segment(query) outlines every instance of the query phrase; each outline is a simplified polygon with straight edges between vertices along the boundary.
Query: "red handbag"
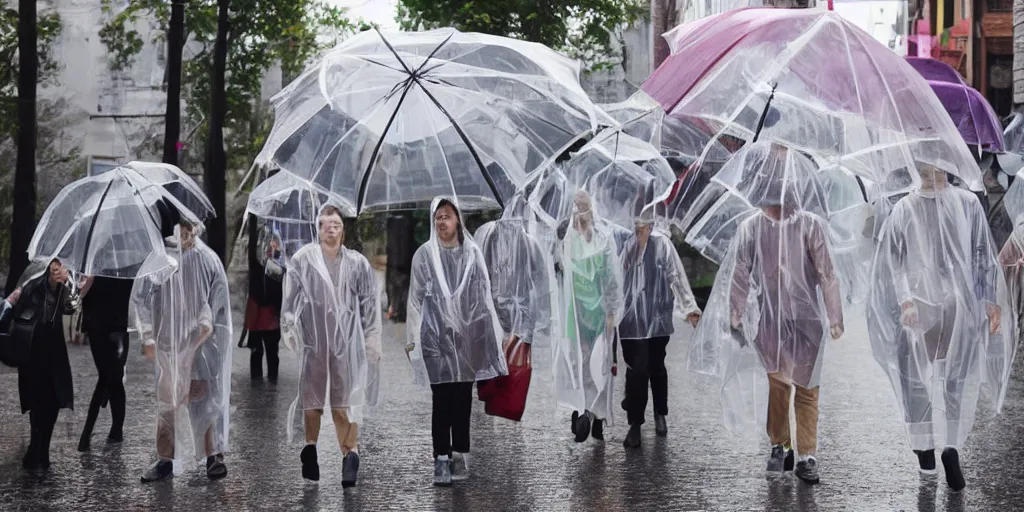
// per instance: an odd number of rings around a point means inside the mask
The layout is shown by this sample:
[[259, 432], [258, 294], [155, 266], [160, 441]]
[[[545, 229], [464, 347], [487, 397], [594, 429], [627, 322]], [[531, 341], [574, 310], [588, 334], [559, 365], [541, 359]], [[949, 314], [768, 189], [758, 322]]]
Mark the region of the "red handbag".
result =
[[508, 363], [508, 375], [478, 383], [478, 396], [480, 400], [485, 402], [485, 412], [490, 415], [497, 416], [516, 421], [520, 421], [524, 413], [532, 374], [532, 366], [531, 345], [520, 341], [511, 347], [506, 356]]

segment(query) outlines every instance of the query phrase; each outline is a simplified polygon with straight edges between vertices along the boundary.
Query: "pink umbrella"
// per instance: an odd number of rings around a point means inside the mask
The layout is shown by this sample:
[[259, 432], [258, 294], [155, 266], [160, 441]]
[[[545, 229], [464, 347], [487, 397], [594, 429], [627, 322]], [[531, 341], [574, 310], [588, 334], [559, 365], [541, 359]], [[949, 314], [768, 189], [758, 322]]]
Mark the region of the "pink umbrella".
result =
[[963, 138], [967, 144], [977, 146], [984, 151], [996, 153], [1004, 151], [1004, 140], [1001, 123], [996, 113], [980, 92], [969, 86], [956, 70], [944, 62], [932, 59], [909, 57], [906, 61], [925, 78], [942, 103]]
[[808, 9], [751, 9], [734, 10], [678, 27], [665, 35], [674, 52], [645, 83], [642, 88], [662, 105], [668, 115], [680, 119], [700, 118], [721, 134], [752, 140], [774, 89], [774, 99], [769, 102], [779, 121], [764, 128], [761, 138], [775, 140], [814, 156], [822, 164], [839, 165], [870, 180], [880, 181], [891, 172], [912, 167], [915, 161], [926, 161], [962, 178], [973, 189], [981, 189], [982, 181], [978, 166], [936, 95], [921, 76], [910, 65], [859, 28], [833, 12]]

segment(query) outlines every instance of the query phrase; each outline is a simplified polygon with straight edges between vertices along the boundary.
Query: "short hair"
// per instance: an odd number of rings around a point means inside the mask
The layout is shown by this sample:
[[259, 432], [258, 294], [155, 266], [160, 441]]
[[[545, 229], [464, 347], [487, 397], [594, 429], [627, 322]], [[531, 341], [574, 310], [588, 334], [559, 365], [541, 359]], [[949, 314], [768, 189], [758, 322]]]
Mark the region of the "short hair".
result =
[[[336, 215], [339, 219], [344, 220], [343, 216], [340, 209], [333, 205], [326, 205], [320, 209], [319, 217], [329, 216]], [[318, 227], [321, 223], [318, 218]]]
[[464, 238], [461, 214], [457, 206], [450, 200], [442, 198], [439, 201], [437, 206], [431, 216], [431, 222], [433, 222], [433, 217], [437, 211], [446, 206], [451, 208], [456, 216], [457, 227], [457, 236], [460, 244], [464, 243]]

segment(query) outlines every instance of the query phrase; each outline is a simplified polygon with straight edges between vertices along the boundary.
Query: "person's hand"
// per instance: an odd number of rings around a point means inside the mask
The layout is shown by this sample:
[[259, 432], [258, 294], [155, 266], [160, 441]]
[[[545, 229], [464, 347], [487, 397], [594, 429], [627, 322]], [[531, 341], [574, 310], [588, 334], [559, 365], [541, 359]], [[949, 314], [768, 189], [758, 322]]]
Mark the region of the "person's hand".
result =
[[381, 352], [379, 347], [375, 344], [366, 344], [366, 354], [368, 361], [375, 363], [381, 361]]
[[990, 334], [995, 334], [1000, 331], [1001, 317], [1001, 309], [998, 305], [990, 304], [986, 304], [986, 312], [989, 319], [989, 326]]
[[415, 344], [410, 342], [408, 342], [405, 347], [405, 351], [407, 355], [408, 356], [415, 348]]
[[513, 347], [508, 362], [508, 366], [513, 367], [522, 367], [527, 365], [529, 346], [530, 345], [520, 342], [517, 337], [516, 342], [518, 344], [511, 346]]
[[6, 302], [7, 302], [12, 306], [16, 305], [20, 297], [21, 293], [21, 288], [17, 288], [6, 298]]
[[739, 312], [733, 311], [730, 316], [731, 316], [731, 325], [732, 329], [737, 329], [737, 330], [741, 327], [742, 321], [742, 317]]
[[696, 328], [699, 321], [701, 317], [701, 313], [692, 313], [687, 316], [687, 320], [693, 328]]
[[152, 361], [155, 361], [156, 355], [155, 347], [155, 343], [145, 343], [142, 348], [143, 353], [146, 358]]
[[917, 327], [919, 319], [916, 305], [909, 301], [902, 304], [902, 309], [901, 322], [904, 326], [911, 327]]
[[610, 340], [612, 337], [613, 339], [616, 327], [616, 323], [614, 317], [608, 316], [606, 320], [606, 331]]
[[511, 348], [513, 348], [519, 340], [518, 336], [511, 334], [505, 338], [502, 348], [504, 354], [508, 354]]
[[830, 333], [833, 340], [837, 340], [843, 335], [844, 331], [844, 325], [841, 321], [840, 323], [833, 324], [830, 329]]

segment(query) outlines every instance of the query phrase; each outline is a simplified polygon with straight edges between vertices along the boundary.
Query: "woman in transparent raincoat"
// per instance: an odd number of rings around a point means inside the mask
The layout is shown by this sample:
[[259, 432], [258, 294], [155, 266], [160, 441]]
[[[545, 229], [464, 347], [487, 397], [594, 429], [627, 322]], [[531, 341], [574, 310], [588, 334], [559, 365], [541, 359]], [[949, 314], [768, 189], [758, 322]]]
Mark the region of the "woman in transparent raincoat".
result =
[[437, 197], [431, 203], [431, 238], [417, 250], [412, 260], [412, 274], [408, 297], [407, 350], [417, 384], [429, 385], [433, 394], [432, 431], [434, 459], [434, 485], [450, 486], [453, 480], [463, 480], [469, 477], [470, 423], [473, 383], [508, 374], [507, 364], [502, 347], [502, 330], [493, 302], [485, 260], [480, 248], [466, 233], [458, 208], [450, 199]]
[[595, 439], [603, 440], [604, 421], [611, 423], [613, 384], [611, 371], [616, 327], [622, 317], [623, 298], [622, 268], [619, 262], [617, 247], [612, 235], [601, 224], [594, 211], [590, 195], [582, 190], [575, 193], [569, 228], [562, 242], [560, 259], [562, 270], [561, 280], [563, 313], [559, 316], [565, 319], [565, 326], [554, 344], [553, 365], [557, 405], [573, 410], [571, 428], [577, 442], [583, 442], [592, 434]]
[[158, 459], [141, 477], [143, 483], [163, 480], [173, 475], [174, 461], [185, 462], [194, 453], [198, 461], [205, 453], [207, 476], [214, 481], [227, 475], [224, 457], [228, 442], [231, 374], [232, 326], [228, 284], [222, 262], [207, 245], [196, 237], [199, 227], [182, 220], [177, 229], [177, 237], [167, 239], [167, 254], [177, 263], [168, 271], [148, 273], [147, 268], [163, 268], [166, 256], [154, 252], [146, 261], [133, 288], [130, 316], [142, 340], [144, 354], [156, 363], [157, 435], [156, 440]]
[[625, 362], [627, 366], [624, 406], [630, 428], [624, 442], [625, 447], [639, 447], [641, 443], [640, 428], [645, 421], [649, 383], [654, 403], [655, 432], [659, 436], [667, 436], [668, 392], [668, 374], [665, 362], [667, 345], [675, 331], [674, 316], [685, 317], [695, 328], [701, 315], [680, 258], [668, 235], [654, 228], [654, 206], [645, 206], [642, 197], [635, 208], [635, 233], [625, 243], [620, 255], [624, 281], [624, 314], [618, 328]]
[[1008, 306], [1006, 288], [981, 204], [972, 193], [949, 186], [945, 172], [922, 160], [915, 164], [921, 179], [920, 188], [897, 202], [882, 227], [873, 266], [873, 274], [867, 319], [874, 356], [889, 376], [904, 416], [911, 449], [918, 455], [921, 473], [931, 476], [936, 470], [934, 451], [940, 443], [947, 484], [956, 491], [966, 486], [959, 464], [959, 449], [972, 427], [979, 403], [1000, 409], [1015, 346], [1012, 311]]
[[530, 213], [525, 199], [516, 195], [506, 207], [501, 219], [487, 223], [479, 228], [474, 237], [481, 250], [488, 269], [493, 301], [503, 333], [505, 354], [517, 342], [532, 344], [537, 338], [550, 336], [551, 330], [553, 299], [554, 266], [538, 241], [526, 231], [527, 217]]
[[300, 456], [303, 478], [319, 481], [319, 468], [316, 448], [323, 409], [330, 406], [339, 445], [343, 454], [342, 485], [348, 488], [356, 484], [359, 465], [358, 430], [364, 407], [376, 405], [381, 347], [381, 314], [379, 290], [375, 272], [363, 254], [344, 247], [344, 226], [340, 210], [330, 204], [322, 209], [319, 218], [320, 241], [306, 245], [291, 258], [285, 277], [282, 311], [282, 333], [286, 346], [293, 350], [302, 348], [298, 395], [291, 407], [287, 434], [291, 438], [297, 410], [301, 409], [305, 433], [305, 445]]
[[[840, 284], [833, 263], [826, 220], [814, 212], [824, 211], [823, 199], [797, 163], [798, 156], [782, 145], [770, 144], [758, 165], [745, 169], [745, 193], [754, 209], [741, 221], [719, 272], [703, 318], [695, 334], [690, 356], [690, 367], [702, 373], [719, 374], [723, 379], [721, 395], [726, 427], [733, 431], [766, 428], [772, 447], [766, 470], [771, 474], [794, 469], [794, 447], [800, 458], [794, 474], [811, 485], [819, 481], [816, 458], [819, 383], [826, 338], [839, 339], [844, 329]], [[796, 443], [790, 438], [791, 395], [795, 395]]]

